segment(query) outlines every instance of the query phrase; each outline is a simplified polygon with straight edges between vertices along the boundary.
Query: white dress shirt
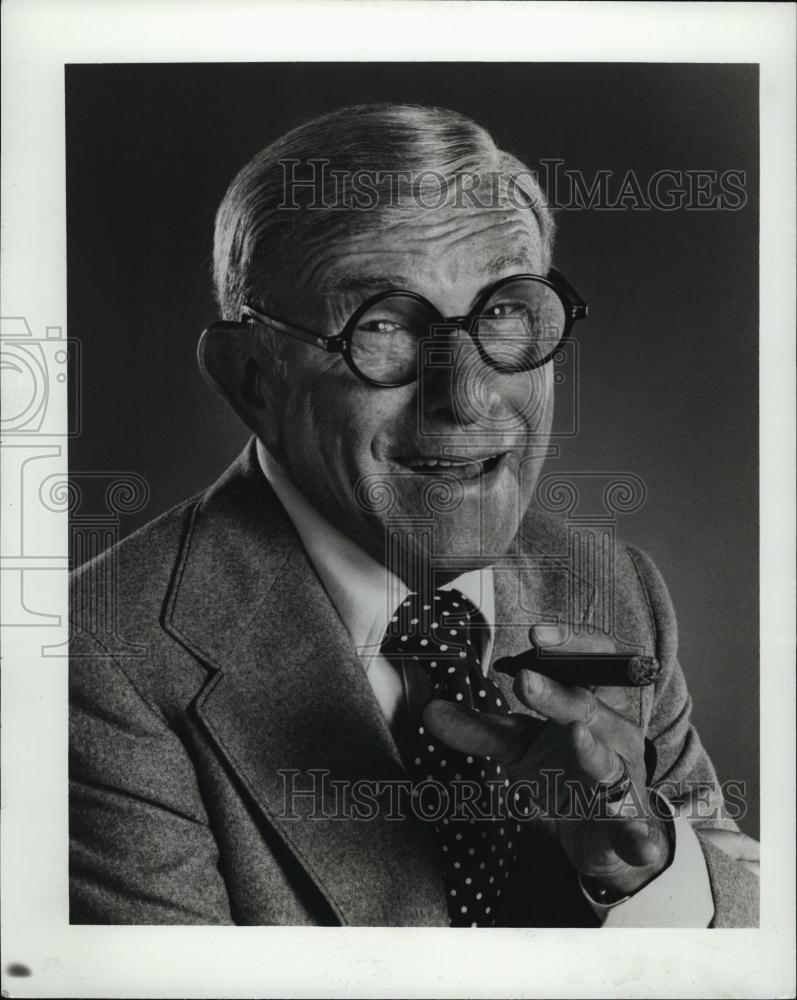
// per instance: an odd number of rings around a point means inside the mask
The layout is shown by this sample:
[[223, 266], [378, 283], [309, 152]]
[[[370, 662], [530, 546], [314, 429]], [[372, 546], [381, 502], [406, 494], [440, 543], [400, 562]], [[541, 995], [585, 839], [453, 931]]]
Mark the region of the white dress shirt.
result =
[[[311, 562], [349, 634], [385, 718], [397, 738], [401, 714], [405, 706], [405, 686], [399, 671], [378, 652], [390, 618], [409, 592], [406, 584], [352, 541], [327, 520], [302, 495], [259, 441], [258, 457], [264, 473], [294, 525]], [[633, 895], [608, 905], [599, 902], [581, 888], [605, 927], [707, 927], [715, 912], [705, 863], [698, 839], [687, 820], [677, 815], [670, 804], [674, 842], [672, 862], [657, 878]], [[489, 627], [482, 659], [482, 670], [488, 671], [493, 644], [495, 615], [492, 568], [484, 568], [463, 574], [443, 587], [459, 589], [478, 607]]]

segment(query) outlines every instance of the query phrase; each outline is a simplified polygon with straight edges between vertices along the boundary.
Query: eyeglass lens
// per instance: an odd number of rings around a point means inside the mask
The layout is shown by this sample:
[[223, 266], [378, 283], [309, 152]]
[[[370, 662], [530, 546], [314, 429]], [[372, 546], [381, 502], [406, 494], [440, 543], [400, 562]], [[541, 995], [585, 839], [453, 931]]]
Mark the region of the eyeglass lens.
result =
[[[495, 369], [509, 373], [527, 370], [543, 363], [554, 353], [564, 333], [566, 322], [565, 308], [558, 294], [548, 285], [529, 277], [506, 283], [494, 292], [479, 311], [470, 332], [481, 348], [483, 359]], [[387, 384], [410, 381], [416, 376], [420, 342], [433, 335], [436, 318], [430, 307], [417, 299], [397, 292], [386, 294], [359, 317], [352, 335], [351, 356], [353, 363], [362, 374], [376, 382]]]

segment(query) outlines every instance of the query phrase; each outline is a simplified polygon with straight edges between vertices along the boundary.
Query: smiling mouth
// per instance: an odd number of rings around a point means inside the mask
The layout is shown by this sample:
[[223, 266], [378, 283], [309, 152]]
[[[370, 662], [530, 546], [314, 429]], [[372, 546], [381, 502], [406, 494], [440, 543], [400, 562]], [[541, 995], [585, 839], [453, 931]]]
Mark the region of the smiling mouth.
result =
[[496, 469], [507, 453], [503, 452], [481, 458], [469, 458], [449, 456], [445, 457], [432, 457], [418, 456], [399, 460], [401, 464], [416, 474], [431, 476], [444, 472], [455, 476], [461, 479], [472, 479], [487, 475]]

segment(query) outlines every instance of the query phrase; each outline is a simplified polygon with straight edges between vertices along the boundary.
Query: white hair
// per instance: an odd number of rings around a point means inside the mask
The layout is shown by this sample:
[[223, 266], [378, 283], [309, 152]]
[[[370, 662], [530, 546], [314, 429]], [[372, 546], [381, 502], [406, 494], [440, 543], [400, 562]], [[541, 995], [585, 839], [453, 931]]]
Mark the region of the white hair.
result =
[[[293, 129], [258, 152], [231, 182], [216, 215], [214, 242], [214, 281], [216, 298], [223, 318], [237, 321], [245, 301], [267, 308], [271, 282], [302, 262], [297, 257], [334, 234], [359, 232], [382, 224], [386, 213], [417, 213], [419, 200], [424, 206], [473, 202], [469, 198], [499, 197], [501, 205], [531, 212], [540, 231], [545, 270], [550, 266], [554, 232], [553, 217], [533, 172], [511, 154], [501, 151], [485, 129], [462, 114], [445, 109], [399, 104], [352, 105], [323, 115]], [[357, 178], [371, 178], [370, 194], [357, 193]], [[441, 197], [433, 203], [435, 182]], [[474, 183], [481, 190], [467, 193]], [[470, 182], [463, 191], [462, 178]]]

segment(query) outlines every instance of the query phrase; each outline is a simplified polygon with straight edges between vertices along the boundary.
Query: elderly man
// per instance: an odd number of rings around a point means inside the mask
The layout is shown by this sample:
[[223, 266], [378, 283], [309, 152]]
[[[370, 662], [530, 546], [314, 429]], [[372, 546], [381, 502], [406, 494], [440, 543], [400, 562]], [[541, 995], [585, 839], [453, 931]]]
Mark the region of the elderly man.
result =
[[[74, 923], [723, 926], [756, 923], [755, 846], [723, 811], [714, 770], [690, 722], [690, 701], [676, 654], [676, 627], [666, 588], [648, 556], [625, 546], [613, 553], [611, 580], [595, 577], [569, 556], [563, 526], [531, 506], [553, 419], [552, 357], [587, 307], [551, 262], [553, 225], [541, 191], [525, 166], [498, 149], [483, 129], [455, 112], [384, 104], [346, 108], [307, 123], [263, 149], [234, 179], [217, 214], [214, 261], [221, 322], [209, 327], [200, 344], [200, 367], [255, 435], [243, 454], [207, 492], [166, 514], [76, 574], [73, 611], [72, 700], [71, 912]], [[612, 686], [598, 676], [600, 654], [641, 654], [656, 677], [652, 684]], [[117, 580], [118, 647], [82, 625], [111, 573]], [[579, 658], [580, 685], [555, 672], [563, 654]], [[608, 593], [612, 608], [610, 634], [596, 620]], [[710, 791], [712, 808], [695, 811], [695, 788]]]

